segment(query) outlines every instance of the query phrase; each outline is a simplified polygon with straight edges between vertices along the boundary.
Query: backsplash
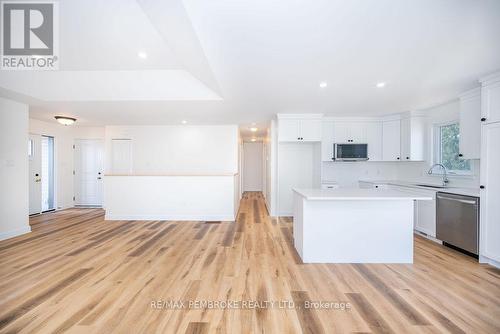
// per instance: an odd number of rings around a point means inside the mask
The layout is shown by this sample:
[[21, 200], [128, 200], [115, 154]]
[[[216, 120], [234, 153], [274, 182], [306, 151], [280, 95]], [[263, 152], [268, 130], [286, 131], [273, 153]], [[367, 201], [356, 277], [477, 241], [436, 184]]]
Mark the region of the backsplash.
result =
[[322, 162], [322, 181], [335, 181], [341, 186], [358, 186], [359, 179], [368, 179], [393, 180], [398, 178], [399, 171], [398, 166], [401, 163], [395, 162]]

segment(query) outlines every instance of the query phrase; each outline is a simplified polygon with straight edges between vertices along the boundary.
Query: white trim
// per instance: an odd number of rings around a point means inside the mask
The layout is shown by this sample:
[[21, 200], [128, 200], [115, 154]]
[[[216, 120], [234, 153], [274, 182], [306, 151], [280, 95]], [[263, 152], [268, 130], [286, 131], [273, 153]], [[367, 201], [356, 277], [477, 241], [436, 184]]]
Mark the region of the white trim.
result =
[[195, 215], [191, 214], [181, 215], [155, 214], [157, 215], [111, 215], [105, 214], [105, 220], [140, 220], [149, 221], [158, 220], [181, 221], [226, 221], [235, 222], [235, 215]]
[[321, 119], [323, 118], [323, 114], [305, 114], [299, 113], [295, 114], [291, 113], [278, 113], [277, 115], [277, 119]]
[[500, 81], [500, 71], [493, 73], [484, 77], [480, 78], [479, 81], [483, 86], [488, 85], [495, 82]]
[[28, 227], [25, 227], [9, 231], [0, 233], [0, 240], [4, 240], [16, 237], [31, 232], [31, 226], [26, 226]]
[[500, 268], [500, 261], [498, 261], [496, 260], [483, 255], [479, 255], [479, 263], [483, 263], [488, 264], [494, 267], [499, 268]]

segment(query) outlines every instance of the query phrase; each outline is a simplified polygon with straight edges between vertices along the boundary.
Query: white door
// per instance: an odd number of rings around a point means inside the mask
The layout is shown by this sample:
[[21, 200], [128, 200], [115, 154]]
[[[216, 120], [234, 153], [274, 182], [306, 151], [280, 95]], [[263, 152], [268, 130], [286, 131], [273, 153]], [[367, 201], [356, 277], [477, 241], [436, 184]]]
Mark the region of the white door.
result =
[[480, 247], [481, 249], [480, 254], [496, 261], [500, 261], [500, 187], [500, 158], [498, 146], [500, 142], [500, 122], [484, 125], [482, 128], [481, 159], [481, 171], [480, 176], [482, 185], [480, 203], [481, 217], [481, 225], [480, 223], [481, 233]]
[[262, 171], [263, 169], [263, 163], [262, 158], [263, 156], [262, 143], [244, 143], [243, 164], [243, 191], [262, 191], [263, 175]]
[[74, 170], [75, 176], [75, 205], [98, 206], [102, 206], [103, 180], [103, 144], [102, 140], [75, 140], [75, 166]]
[[30, 134], [28, 144], [29, 166], [29, 214], [36, 214], [42, 211], [42, 182], [41, 153], [41, 135]]
[[392, 121], [387, 121], [383, 122], [383, 161], [400, 161], [400, 148], [401, 144], [400, 127], [400, 120], [396, 120]]

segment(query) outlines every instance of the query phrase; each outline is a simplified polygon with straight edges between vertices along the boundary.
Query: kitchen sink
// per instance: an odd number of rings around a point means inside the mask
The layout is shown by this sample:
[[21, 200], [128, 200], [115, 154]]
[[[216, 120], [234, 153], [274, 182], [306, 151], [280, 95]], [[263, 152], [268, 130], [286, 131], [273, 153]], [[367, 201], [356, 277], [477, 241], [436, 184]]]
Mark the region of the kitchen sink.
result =
[[424, 187], [432, 188], [441, 189], [446, 188], [446, 186], [434, 185], [421, 184], [417, 184], [417, 186]]

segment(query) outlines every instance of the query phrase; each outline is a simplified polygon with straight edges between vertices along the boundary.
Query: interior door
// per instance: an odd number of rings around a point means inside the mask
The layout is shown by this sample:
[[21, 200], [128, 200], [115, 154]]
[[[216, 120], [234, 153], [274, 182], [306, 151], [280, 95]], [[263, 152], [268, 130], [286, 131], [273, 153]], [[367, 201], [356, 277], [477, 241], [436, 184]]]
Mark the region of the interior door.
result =
[[42, 209], [42, 198], [41, 157], [41, 135], [30, 134], [28, 144], [29, 166], [29, 214], [36, 214], [41, 213]]
[[103, 188], [103, 144], [102, 140], [75, 140], [75, 167], [74, 171], [75, 177], [75, 205], [96, 206], [102, 206]]

